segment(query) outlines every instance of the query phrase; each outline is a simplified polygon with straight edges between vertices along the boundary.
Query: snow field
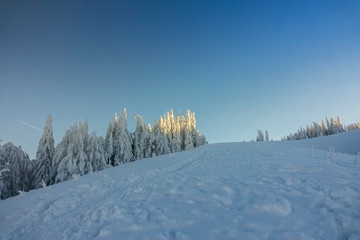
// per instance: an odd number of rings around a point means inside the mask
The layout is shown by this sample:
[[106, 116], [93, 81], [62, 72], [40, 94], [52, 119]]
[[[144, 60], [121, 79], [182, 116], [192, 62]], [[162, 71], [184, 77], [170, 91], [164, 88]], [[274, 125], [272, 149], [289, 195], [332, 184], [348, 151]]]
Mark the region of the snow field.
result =
[[360, 239], [360, 166], [354, 164], [355, 155], [340, 154], [336, 161], [332, 162], [329, 153], [326, 158], [323, 150], [295, 147], [289, 142], [256, 142], [254, 143], [233, 143], [208, 145], [184, 152], [166, 155], [150, 159], [145, 159], [98, 172], [9, 199], [0, 202], [0, 239], [292, 239]]

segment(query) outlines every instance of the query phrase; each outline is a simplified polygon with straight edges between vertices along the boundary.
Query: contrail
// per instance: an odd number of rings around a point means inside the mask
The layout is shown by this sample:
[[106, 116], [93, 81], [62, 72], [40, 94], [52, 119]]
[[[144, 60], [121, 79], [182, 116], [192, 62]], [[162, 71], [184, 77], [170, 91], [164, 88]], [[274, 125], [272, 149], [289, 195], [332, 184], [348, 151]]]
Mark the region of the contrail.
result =
[[27, 123], [20, 120], [17, 121], [25, 125], [33, 128], [41, 132], [42, 132], [42, 130], [32, 125]]

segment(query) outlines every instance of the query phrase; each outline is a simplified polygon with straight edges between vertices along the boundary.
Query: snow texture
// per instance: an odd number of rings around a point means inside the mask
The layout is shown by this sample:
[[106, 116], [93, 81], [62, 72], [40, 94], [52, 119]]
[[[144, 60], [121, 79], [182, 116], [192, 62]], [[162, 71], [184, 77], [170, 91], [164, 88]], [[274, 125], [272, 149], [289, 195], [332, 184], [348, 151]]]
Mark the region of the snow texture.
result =
[[340, 135], [336, 142], [332, 138], [336, 135], [320, 138], [316, 141], [297, 147], [298, 141], [237, 143], [215, 144], [203, 146], [191, 150], [138, 161], [97, 172], [44, 188], [32, 191], [0, 202], [0, 239], [205, 239], [360, 239], [360, 165], [354, 162], [356, 156], [352, 154], [360, 151], [359, 141], [349, 153], [336, 153], [337, 158], [334, 162], [329, 151], [317, 150], [330, 142], [337, 149], [346, 150], [340, 146], [350, 145], [358, 130]]

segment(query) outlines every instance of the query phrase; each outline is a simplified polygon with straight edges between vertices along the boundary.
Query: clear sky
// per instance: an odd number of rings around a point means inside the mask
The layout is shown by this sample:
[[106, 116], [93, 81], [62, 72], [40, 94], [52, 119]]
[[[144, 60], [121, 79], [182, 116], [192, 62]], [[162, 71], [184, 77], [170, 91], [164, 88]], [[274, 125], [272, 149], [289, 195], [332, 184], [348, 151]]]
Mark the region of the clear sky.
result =
[[257, 129], [268, 130], [271, 138], [278, 139], [313, 121], [320, 121], [327, 116], [340, 116], [344, 124], [360, 121], [360, 1], [172, 1], [70, 1], [57, 0], [53, 1], [0, 1], [0, 138], [3, 144], [8, 141], [21, 146], [33, 159], [41, 132], [23, 124], [19, 120], [42, 129], [48, 112], [53, 116], [54, 137], [56, 145], [71, 125], [88, 117], [90, 130], [97, 130], [98, 135], [105, 135], [106, 129], [115, 112], [121, 112], [125, 106], [128, 111], [129, 130], [134, 131], [136, 123], [134, 115], [141, 114], [145, 121], [151, 123], [172, 108], [176, 114], [190, 109], [196, 113], [197, 126], [210, 143], [252, 140], [257, 136]]

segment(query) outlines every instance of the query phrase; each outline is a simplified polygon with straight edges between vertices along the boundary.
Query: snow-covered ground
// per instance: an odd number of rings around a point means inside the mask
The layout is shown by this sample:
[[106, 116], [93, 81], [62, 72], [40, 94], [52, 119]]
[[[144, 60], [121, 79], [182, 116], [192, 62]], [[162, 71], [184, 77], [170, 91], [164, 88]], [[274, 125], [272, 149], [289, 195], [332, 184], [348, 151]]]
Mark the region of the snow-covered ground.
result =
[[324, 137], [313, 138], [304, 140], [292, 141], [291, 142], [292, 145], [295, 146], [311, 148], [320, 149], [329, 151], [329, 147], [335, 147], [335, 152], [340, 152], [345, 153], [352, 154], [356, 155], [360, 150], [360, 129], [359, 129], [348, 132], [345, 132], [337, 134]]
[[[267, 142], [212, 144], [185, 152], [141, 160], [109, 169], [1, 201], [0, 202], [0, 239], [179, 239], [360, 239], [360, 164], [354, 164], [356, 156], [351, 154], [331, 154], [320, 149], [328, 149], [326, 141], [330, 141], [326, 136], [311, 143], [298, 146], [300, 142]], [[329, 143], [337, 149], [336, 144], [343, 145], [352, 144], [354, 133], [342, 134], [338, 141]], [[355, 145], [348, 153], [360, 152], [360, 141]]]

